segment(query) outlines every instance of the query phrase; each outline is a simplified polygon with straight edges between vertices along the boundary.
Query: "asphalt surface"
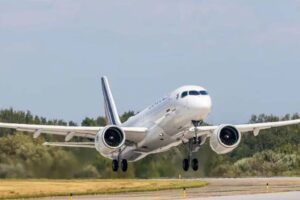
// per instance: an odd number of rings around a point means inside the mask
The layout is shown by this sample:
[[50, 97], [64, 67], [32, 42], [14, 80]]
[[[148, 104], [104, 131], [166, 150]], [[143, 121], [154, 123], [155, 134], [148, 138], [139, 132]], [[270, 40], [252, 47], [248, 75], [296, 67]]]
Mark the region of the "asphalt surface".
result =
[[262, 194], [244, 195], [227, 196], [215, 197], [194, 198], [190, 198], [194, 200], [196, 200], [194, 199], [203, 200], [299, 200], [300, 198], [300, 192], [285, 192], [283, 193], [276, 193]]
[[[300, 178], [248, 178], [244, 179], [200, 179], [209, 182], [207, 187], [189, 189], [171, 190], [148, 192], [142, 192], [107, 195], [79, 196], [73, 196], [72, 200], [113, 200], [118, 199], [123, 200], [127, 199], [134, 200], [155, 200], [178, 199], [197, 199], [204, 200], [202, 199], [215, 200], [261, 200], [300, 200]], [[70, 199], [67, 197], [55, 197], [49, 198], [42, 198], [41, 200], [47, 199], [60, 200]]]

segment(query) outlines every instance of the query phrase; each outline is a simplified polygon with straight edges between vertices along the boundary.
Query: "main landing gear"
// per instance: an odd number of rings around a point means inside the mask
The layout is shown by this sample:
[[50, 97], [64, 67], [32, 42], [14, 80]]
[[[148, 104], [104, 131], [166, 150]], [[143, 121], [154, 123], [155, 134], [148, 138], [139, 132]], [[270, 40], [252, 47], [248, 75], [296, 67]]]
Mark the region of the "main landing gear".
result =
[[197, 137], [197, 130], [196, 128], [201, 125], [202, 121], [192, 121], [193, 126], [194, 124], [195, 130], [195, 136], [193, 138], [189, 139], [188, 146], [188, 157], [183, 160], [182, 165], [184, 171], [188, 171], [190, 167], [195, 171], [197, 171], [199, 167], [199, 163], [197, 158], [193, 158], [192, 160], [192, 153], [193, 145], [199, 145], [199, 147], [202, 141], [202, 139], [201, 137]]
[[127, 171], [128, 167], [128, 163], [126, 159], [122, 159], [122, 160], [120, 159], [121, 151], [120, 151], [117, 159], [112, 160], [112, 170], [115, 172], [117, 172], [119, 168], [120, 165], [122, 171], [125, 172]]
[[115, 159], [112, 161], [112, 170], [115, 172], [117, 172], [120, 166], [122, 168], [120, 169], [124, 172], [126, 172], [128, 168], [128, 163], [126, 159], [122, 159], [119, 163], [119, 161]]

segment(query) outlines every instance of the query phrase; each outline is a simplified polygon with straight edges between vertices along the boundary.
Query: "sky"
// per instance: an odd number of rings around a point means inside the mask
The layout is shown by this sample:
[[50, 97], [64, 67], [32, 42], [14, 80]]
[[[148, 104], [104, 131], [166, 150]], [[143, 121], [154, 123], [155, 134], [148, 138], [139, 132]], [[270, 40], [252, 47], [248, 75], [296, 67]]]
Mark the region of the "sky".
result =
[[192, 84], [203, 86], [209, 91], [213, 102], [213, 109], [208, 121], [215, 124], [226, 123], [247, 123], [251, 115], [263, 113], [279, 115], [300, 112], [300, 0], [243, 0], [233, 0], [229, 1], [219, 0], [119, 0], [112, 1], [92, 0], [0, 0], [0, 109], [12, 107], [18, 110], [29, 110], [34, 114], [53, 119], [73, 120], [79, 123], [85, 117], [96, 117], [104, 114], [100, 77], [106, 75], [109, 79], [113, 94], [120, 113], [130, 110], [139, 111], [181, 85]]

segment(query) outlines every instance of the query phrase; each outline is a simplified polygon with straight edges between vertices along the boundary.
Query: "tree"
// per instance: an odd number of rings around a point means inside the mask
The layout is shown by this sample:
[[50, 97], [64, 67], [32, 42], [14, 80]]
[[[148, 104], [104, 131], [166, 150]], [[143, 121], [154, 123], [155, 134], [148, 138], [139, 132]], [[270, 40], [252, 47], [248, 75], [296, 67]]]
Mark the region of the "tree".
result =
[[96, 126], [96, 123], [94, 119], [87, 117], [82, 121], [81, 125], [84, 126]]
[[129, 111], [124, 113], [123, 113], [120, 118], [121, 122], [123, 122], [127, 121], [130, 117], [135, 115], [134, 111]]
[[[138, 162], [129, 163], [128, 173], [114, 173], [111, 169], [111, 160], [104, 158], [95, 149], [87, 149], [48, 147], [41, 145], [45, 140], [50, 141], [62, 141], [64, 138], [60, 136], [42, 135], [37, 139], [33, 139], [29, 133], [24, 134], [11, 129], [0, 129], [0, 178], [113, 178], [123, 178], [178, 177], [179, 173], [186, 177], [213, 176], [229, 177], [246, 176], [300, 176], [300, 125], [291, 126], [267, 130], [263, 130], [259, 136], [254, 137], [252, 133], [243, 134], [242, 141], [238, 148], [229, 154], [223, 155], [218, 155], [213, 152], [209, 145], [209, 141], [201, 147], [200, 151], [194, 154], [194, 157], [201, 158], [200, 164], [200, 172], [191, 172], [183, 173], [181, 167], [181, 163], [187, 152], [185, 146], [181, 145], [161, 154], [151, 155]], [[70, 121], [67, 123], [63, 120], [58, 119], [48, 120], [46, 118], [32, 115], [30, 112], [16, 111], [11, 108], [0, 110], [0, 122], [28, 123], [62, 125], [76, 126], [76, 122]], [[289, 115], [282, 117], [260, 114], [262, 115], [253, 115], [250, 119], [251, 123], [274, 121], [285, 119], [299, 119], [299, 114]], [[87, 117], [80, 123], [84, 126], [105, 126], [106, 122], [105, 117], [100, 116], [95, 119]], [[132, 110], [122, 114], [120, 117], [123, 122], [135, 114]], [[86, 141], [81, 138], [75, 138], [79, 141]]]

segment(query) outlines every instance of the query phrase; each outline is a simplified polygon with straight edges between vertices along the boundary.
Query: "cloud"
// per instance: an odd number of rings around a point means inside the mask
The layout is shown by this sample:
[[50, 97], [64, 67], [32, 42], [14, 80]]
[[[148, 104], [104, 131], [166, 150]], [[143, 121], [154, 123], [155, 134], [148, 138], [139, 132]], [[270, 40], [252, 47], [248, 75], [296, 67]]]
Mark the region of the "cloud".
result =
[[[183, 34], [192, 33], [195, 31], [203, 31], [225, 27], [232, 28], [238, 25], [243, 26], [244, 22], [251, 23], [250, 20], [253, 16], [251, 12], [247, 7], [237, 2], [233, 3], [213, 0], [197, 1], [181, 1], [169, 0], [163, 1], [157, 0], [147, 1], [143, 0], [121, 1], [107, 1], [91, 0], [87, 1], [81, 0], [27, 0], [17, 4], [12, 4], [6, 9], [5, 3], [0, 2], [2, 9], [0, 13], [0, 27], [6, 29], [34, 29], [80, 27], [99, 29], [126, 34], [165, 34]], [[22, 7], [18, 5], [28, 5]]]
[[[30, 29], [37, 29], [52, 28], [56, 26], [61, 26], [72, 21], [77, 15], [80, 9], [80, 5], [74, 1], [68, 0], [62, 0], [64, 1], [56, 0], [28, 0], [15, 4], [10, 4], [5, 1], [0, 1], [0, 7], [2, 3], [2, 10], [0, 14], [0, 25], [1, 29], [20, 29], [25, 30]], [[8, 9], [4, 9], [6, 5]], [[27, 5], [28, 6], [19, 6], [22, 5]]]
[[[91, 31], [114, 33], [127, 36], [143, 38], [147, 37], [156, 38], [154, 37], [166, 38], [164, 45], [168, 47], [173, 46], [169, 44], [175, 38], [178, 40], [192, 41], [196, 45], [203, 45], [216, 47], [219, 43], [232, 44], [236, 41], [249, 43], [253, 42], [268, 45], [272, 43], [278, 43], [279, 41], [292, 43], [299, 40], [299, 24], [296, 22], [287, 24], [283, 21], [275, 24], [270, 22], [262, 15], [257, 12], [257, 5], [238, 1], [199, 0], [195, 1], [191, 0], [186, 1], [166, 0], [165, 1], [157, 0], [146, 1], [144, 0], [119, 1], [83, 0], [25, 0], [17, 4], [10, 0], [2, 0], [0, 3], [0, 28], [3, 30], [14, 30], [18, 31], [29, 30], [52, 30], [73, 29], [81, 31], [93, 30]], [[272, 13], [268, 13], [268, 19], [272, 19]]]
[[39, 49], [39, 47], [38, 46], [33, 44], [30, 42], [23, 41], [19, 41], [17, 42], [13, 42], [9, 43], [4, 46], [1, 46], [0, 49], [1, 54], [10, 55], [8, 54], [14, 55], [21, 54], [23, 55], [34, 54], [38, 53]]
[[267, 26], [264, 30], [263, 28], [260, 33], [256, 35], [255, 40], [259, 43], [263, 45], [284, 45], [282, 46], [299, 45], [300, 43], [300, 23], [284, 24], [280, 23], [278, 23]]

